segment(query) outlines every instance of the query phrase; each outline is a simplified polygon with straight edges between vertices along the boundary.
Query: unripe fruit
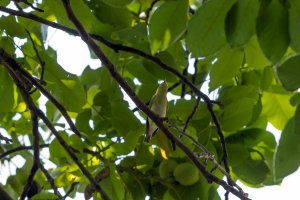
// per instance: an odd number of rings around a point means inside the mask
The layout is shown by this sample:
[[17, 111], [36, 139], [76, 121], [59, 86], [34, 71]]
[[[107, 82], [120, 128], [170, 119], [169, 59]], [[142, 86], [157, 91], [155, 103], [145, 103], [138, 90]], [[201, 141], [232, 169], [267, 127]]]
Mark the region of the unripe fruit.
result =
[[199, 180], [199, 175], [198, 170], [193, 164], [186, 162], [187, 163], [182, 163], [178, 165], [175, 169], [173, 174], [175, 178], [175, 180], [179, 182], [181, 185], [185, 186], [189, 186], [195, 183]]
[[159, 174], [162, 179], [165, 179], [171, 177], [175, 168], [178, 164], [177, 162], [171, 159], [167, 160], [164, 160], [160, 163], [159, 168]]

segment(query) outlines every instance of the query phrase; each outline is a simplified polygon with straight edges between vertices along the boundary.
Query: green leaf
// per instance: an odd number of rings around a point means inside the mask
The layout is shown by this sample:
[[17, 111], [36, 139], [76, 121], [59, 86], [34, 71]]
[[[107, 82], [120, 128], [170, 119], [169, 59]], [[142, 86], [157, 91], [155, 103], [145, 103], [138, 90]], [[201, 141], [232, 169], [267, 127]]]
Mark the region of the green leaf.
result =
[[124, 142], [115, 144], [113, 147], [115, 152], [119, 155], [126, 155], [133, 151], [136, 146], [137, 145], [139, 141], [138, 141], [140, 137], [141, 137], [144, 130], [140, 129], [135, 131], [131, 131], [126, 134], [127, 135], [122, 138], [124, 138]]
[[271, 122], [274, 127], [280, 130], [282, 130], [284, 127], [287, 121], [293, 116], [295, 108], [291, 106], [289, 100], [291, 96], [292, 95], [284, 95], [267, 92], [264, 92], [262, 98], [263, 109], [262, 114], [266, 116], [267, 116], [269, 122]]
[[57, 198], [57, 196], [53, 193], [46, 192], [43, 192], [39, 193], [31, 198], [33, 200], [39, 200], [43, 199], [52, 200], [56, 200]]
[[168, 111], [167, 113], [169, 117], [178, 118], [184, 119], [184, 120], [189, 116], [193, 109], [196, 101], [194, 100], [179, 99], [175, 102], [174, 103], [176, 104], [170, 103], [169, 104]]
[[148, 145], [140, 145], [138, 151], [136, 155], [136, 164], [137, 164], [136, 168], [143, 172], [145, 172], [150, 169], [152, 168], [154, 162], [154, 158], [153, 154], [154, 154], [152, 147]]
[[259, 17], [257, 23], [256, 30], [259, 43], [265, 55], [272, 63], [276, 63], [282, 58], [286, 51], [289, 45], [290, 39], [288, 30], [289, 30], [288, 23], [289, 25], [288, 18], [288, 11], [281, 5], [279, 1], [275, 0], [269, 4]]
[[169, 189], [164, 195], [164, 200], [171, 200], [190, 199], [208, 199], [208, 192], [210, 188], [209, 185], [205, 184], [202, 184], [205, 182], [204, 178], [200, 176], [200, 180], [195, 183], [195, 184], [188, 186], [184, 186], [178, 185], [175, 187]]
[[45, 63], [45, 79], [44, 79], [47, 83], [46, 87], [51, 94], [69, 111], [76, 112], [80, 112], [85, 104], [86, 102], [86, 93], [78, 77], [77, 76], [67, 72], [57, 64], [55, 60], [54, 60], [45, 53], [47, 52], [41, 52], [41, 56]]
[[225, 83], [230, 82], [232, 81], [234, 76], [238, 74], [240, 66], [241, 66], [243, 59], [243, 52], [239, 50], [228, 47], [228, 48], [224, 49], [220, 54], [217, 61], [212, 65], [212, 68], [210, 74], [210, 78], [211, 80], [209, 84], [210, 88], [211, 91], [215, 89]]
[[228, 143], [226, 146], [227, 147], [228, 155], [228, 160], [230, 164], [232, 167], [240, 165], [242, 165], [245, 160], [249, 157], [249, 153], [244, 145], [242, 144], [237, 143], [235, 144]]
[[266, 66], [271, 64], [270, 62], [265, 56], [263, 52], [258, 43], [257, 38], [256, 36], [253, 36], [247, 44], [244, 50], [245, 52], [246, 63], [248, 64], [249, 68], [260, 69], [261, 69]]
[[[94, 13], [97, 18], [98, 18], [97, 22], [103, 25], [103, 24], [107, 26], [106, 24], [110, 25], [113, 30], [119, 30], [123, 28], [130, 27], [132, 19], [132, 15], [129, 10], [125, 7], [117, 7], [109, 5], [103, 2], [103, 0], [98, 0], [100, 1], [85, 1], [85, 2]], [[101, 29], [96, 27], [92, 29], [94, 29], [98, 30], [97, 32], [101, 31]]]
[[291, 97], [290, 101], [291, 105], [295, 106], [299, 105], [300, 101], [300, 93], [296, 93]]
[[125, 43], [133, 47], [141, 50], [148, 53], [150, 52], [150, 48], [149, 43], [147, 29], [147, 25], [143, 23], [139, 23], [132, 27], [129, 27], [115, 32], [111, 34], [112, 39]]
[[[15, 54], [16, 49], [15, 44], [11, 37], [6, 37], [4, 36], [0, 38], [0, 44], [3, 49], [5, 49], [6, 52], [12, 55]], [[23, 44], [22, 48], [24, 46]]]
[[300, 1], [296, 0], [290, 0], [289, 2], [291, 6], [289, 10], [289, 31], [291, 39], [291, 46], [295, 51], [300, 52], [300, 37], [299, 39], [300, 32], [299, 28], [300, 22]]
[[263, 129], [255, 128], [251, 128], [253, 129], [248, 129], [242, 130], [234, 134], [233, 134], [226, 138], [226, 142], [230, 144], [232, 143], [236, 144], [240, 144], [242, 145], [249, 151], [250, 147], [252, 149], [257, 149], [255, 150], [260, 151], [261, 154], [263, 154], [267, 151], [274, 152], [275, 146], [276, 148], [276, 143], [275, 138], [273, 134]]
[[117, 170], [115, 164], [110, 164], [110, 178], [112, 185], [113, 197], [114, 195], [113, 199], [119, 200], [123, 200], [124, 198], [125, 190], [122, 183], [120, 175], [117, 172]]
[[107, 3], [109, 5], [117, 7], [123, 7], [131, 3], [133, 0], [103, 0], [103, 2]]
[[188, 0], [175, 0], [173, 1], [167, 1], [157, 8], [154, 12], [150, 17], [149, 24], [149, 35], [151, 47], [151, 53], [154, 54], [159, 50], [163, 51], [169, 47], [173, 43], [178, 40], [185, 30], [187, 22], [187, 16]]
[[295, 55], [297, 56], [293, 56], [284, 61], [277, 69], [277, 73], [280, 80], [282, 84], [287, 90], [292, 91], [297, 90], [300, 86], [300, 78], [299, 80], [300, 72], [300, 64], [299, 66], [300, 59], [300, 55]]
[[200, 7], [195, 14], [191, 20], [189, 24], [186, 39], [187, 46], [188, 50], [192, 53], [194, 57], [207, 56], [212, 54], [224, 47], [226, 43], [225, 26], [225, 18], [228, 11], [231, 7], [237, 0], [210, 0]]
[[[143, 65], [148, 72], [149, 72], [156, 77], [156, 81], [158, 79], [167, 81], [168, 82], [173, 82], [177, 81], [176, 77], [171, 73], [170, 72], [165, 70], [161, 67], [155, 63], [152, 62], [148, 60], [144, 59], [143, 61]], [[162, 52], [156, 56], [161, 60], [161, 61], [170, 66], [176, 69], [179, 67], [172, 56], [172, 55], [165, 51], [166, 52]]]
[[126, 64], [126, 68], [131, 75], [136, 78], [141, 82], [142, 82], [144, 86], [144, 83], [150, 84], [156, 82], [156, 77], [151, 74], [144, 66], [143, 68], [143, 63], [141, 59], [132, 59]]
[[257, 70], [249, 70], [247, 71], [242, 71], [241, 76], [241, 84], [243, 85], [247, 85], [247, 86], [249, 85], [254, 86], [258, 88], [259, 88], [260, 84], [261, 77], [261, 73]]
[[261, 183], [265, 180], [267, 176], [270, 171], [268, 167], [261, 156], [261, 155], [256, 152], [252, 152], [248, 159], [244, 160], [242, 164], [238, 166], [234, 166], [233, 169], [234, 174], [236, 174], [239, 178], [240, 179], [248, 183], [255, 185], [257, 185]]
[[222, 129], [226, 131], [234, 131], [240, 129], [250, 121], [252, 117], [253, 107], [255, 103], [253, 99], [247, 98], [243, 98], [236, 100], [227, 105], [224, 105], [224, 113], [220, 119], [220, 122], [222, 126]]
[[122, 179], [126, 186], [126, 189], [130, 194], [132, 198], [132, 199], [137, 200], [144, 200], [145, 198], [145, 189], [144, 189], [142, 180], [139, 180], [133, 173], [129, 173], [125, 171], [126, 172], [121, 173], [120, 175]]
[[268, 90], [270, 87], [274, 78], [274, 73], [272, 68], [270, 67], [265, 67], [262, 74], [261, 81], [261, 86], [260, 86], [262, 90], [268, 91]]
[[230, 86], [221, 88], [220, 92], [219, 93], [219, 97], [218, 101], [222, 102], [223, 105], [229, 104], [237, 100], [244, 98], [248, 98], [253, 100], [253, 103], [256, 103], [259, 97], [259, 92], [258, 88], [251, 85], [240, 85], [236, 86]]
[[10, 0], [2, 0], [1, 2], [1, 6], [7, 6], [10, 2]]
[[10, 112], [16, 104], [15, 99], [16, 101], [15, 97], [16, 95], [14, 91], [14, 84], [6, 69], [5, 70], [3, 66], [0, 66], [0, 94], [1, 98], [0, 103], [0, 112]]
[[[66, 159], [69, 158], [69, 157], [65, 150], [62, 146], [57, 139], [55, 139], [50, 143], [49, 148], [49, 149], [51, 161], [53, 161], [58, 164], [62, 164], [66, 163]], [[66, 141], [68, 140], [68, 136], [65, 133], [61, 132], [60, 131], [60, 136]]]
[[138, 130], [141, 126], [140, 122], [139, 121], [134, 115], [132, 111], [128, 108], [128, 104], [124, 102], [112, 102], [111, 105], [112, 118], [111, 121], [112, 125], [117, 129], [118, 133], [122, 136], [126, 136], [128, 132], [132, 131], [133, 130]]
[[77, 115], [76, 122], [75, 124], [78, 129], [78, 130], [82, 131], [86, 133], [88, 133], [92, 132], [92, 128], [90, 126], [91, 114], [91, 110], [89, 109], [85, 109], [85, 110]]
[[236, 3], [231, 9], [228, 13], [228, 14], [226, 18], [226, 33], [228, 41], [233, 44], [237, 46], [240, 46], [246, 44], [251, 37], [255, 32], [255, 28], [256, 20], [259, 8], [259, 1], [257, 0], [245, 0], [241, 1], [237, 1]]
[[[300, 119], [300, 106], [298, 105], [296, 109], [294, 118], [296, 122], [298, 122]], [[300, 124], [298, 123], [295, 123], [295, 128], [294, 126], [295, 132], [296, 134], [300, 134], [299, 129], [300, 131]]]
[[[273, 176], [273, 172], [269, 169], [273, 169], [273, 161], [276, 144], [275, 138], [273, 134], [263, 129], [254, 128], [240, 131], [227, 137], [226, 139], [229, 155], [229, 161], [231, 160], [230, 164], [232, 165], [233, 171], [238, 177], [247, 182], [255, 186], [259, 184], [265, 183], [269, 182], [275, 184], [272, 180]], [[254, 169], [257, 167], [259, 169]]]
[[0, 21], [1, 32], [5, 31], [5, 33], [12, 37], [26, 38], [27, 34], [24, 29], [20, 24], [16, 22], [16, 20], [15, 16], [10, 15], [6, 17], [5, 16], [1, 16]]
[[11, 186], [11, 187], [16, 194], [18, 194], [18, 196], [21, 195], [21, 194], [23, 190], [23, 184], [25, 184], [21, 181], [19, 175], [20, 177], [20, 174], [18, 174], [19, 176], [15, 175], [13, 176], [9, 176], [7, 180], [6, 184]]
[[300, 147], [299, 143], [300, 139], [300, 133], [299, 135], [300, 130], [296, 129], [295, 128], [297, 123], [295, 118], [294, 118], [290, 120], [289, 121], [282, 132], [278, 147], [277, 147], [275, 155], [275, 176], [276, 180], [282, 180], [283, 178], [297, 170], [300, 164], [299, 153], [300, 155]]

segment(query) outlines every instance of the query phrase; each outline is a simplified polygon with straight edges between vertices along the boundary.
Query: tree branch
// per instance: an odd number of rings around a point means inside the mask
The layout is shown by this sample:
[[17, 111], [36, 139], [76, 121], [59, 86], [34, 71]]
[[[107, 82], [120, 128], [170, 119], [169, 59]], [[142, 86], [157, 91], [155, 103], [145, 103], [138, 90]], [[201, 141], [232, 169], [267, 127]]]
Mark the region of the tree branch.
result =
[[39, 166], [39, 167], [46, 177], [51, 186], [51, 187], [56, 195], [59, 199], [64, 199], [63, 197], [58, 190], [59, 189], [55, 186], [55, 182], [54, 180], [51, 176], [47, 170], [40, 161]]
[[52, 102], [61, 113], [69, 125], [71, 129], [77, 136], [81, 138], [81, 134], [79, 130], [78, 130], [73, 122], [69, 116], [65, 108], [43, 87], [39, 80], [31, 76], [31, 74], [22, 68], [16, 60], [11, 56], [1, 47], [0, 48], [0, 56], [10, 65], [6, 66], [13, 72], [19, 75], [18, 79], [24, 79], [22, 85], [27, 84], [29, 89], [26, 88], [26, 90], [30, 90], [33, 84], [37, 89], [39, 89], [41, 93], [47, 97], [50, 102]]
[[34, 52], [35, 50], [36, 55], [41, 67], [41, 71], [40, 80], [42, 80], [43, 82], [44, 78], [44, 69], [45, 63], [40, 56], [40, 55], [36, 46], [30, 33], [26, 28], [25, 30], [27, 33], [33, 46]]
[[33, 183], [33, 180], [36, 173], [39, 167], [40, 160], [39, 157], [39, 139], [38, 122], [38, 118], [35, 112], [34, 113], [34, 108], [35, 106], [32, 99], [30, 95], [24, 86], [20, 81], [20, 80], [16, 75], [8, 66], [8, 64], [5, 59], [1, 56], [0, 60], [7, 68], [9, 73], [15, 82], [26, 104], [30, 111], [31, 115], [32, 126], [33, 142], [33, 153], [34, 159], [32, 167], [29, 175], [27, 179], [27, 182], [23, 189], [20, 199], [23, 200], [25, 199]]
[[[9, 155], [16, 152], [24, 150], [29, 150], [33, 149], [33, 146], [20, 146], [9, 150], [5, 152], [0, 155], [0, 160]], [[49, 146], [49, 144], [43, 144], [39, 145], [39, 148], [48, 148]]]
[[2, 140], [6, 142], [7, 143], [11, 143], [12, 141], [13, 140], [9, 138], [2, 135], [0, 131], [0, 140]]
[[193, 117], [197, 110], [199, 106], [200, 102], [200, 98], [198, 97], [196, 100], [195, 106], [194, 107], [192, 111], [188, 117], [185, 123], [183, 128], [183, 132], [185, 132], [187, 128], [189, 123]]
[[[224, 181], [218, 178], [212, 174], [208, 172], [189, 148], [170, 132], [164, 125], [162, 120], [145, 105], [137, 96], [127, 83], [118, 72], [113, 64], [106, 56], [102, 51], [99, 46], [95, 43], [91, 37], [85, 30], [83, 26], [79, 21], [74, 14], [70, 4], [70, 0], [62, 0], [64, 6], [66, 11], [69, 18], [73, 23], [77, 29], [82, 39], [90, 48], [101, 61], [103, 64], [109, 71], [111, 75], [118, 83], [129, 96], [139, 109], [143, 111], [159, 128], [171, 141], [175, 141], [176, 145], [183, 150], [186, 154], [198, 168], [200, 171], [209, 182], [214, 182], [224, 187], [226, 191], [229, 191], [237, 196], [242, 199], [249, 199]], [[201, 98], [205, 98], [205, 102], [208, 102], [207, 106], [211, 111], [214, 117], [214, 121], [218, 124], [219, 131], [221, 131], [220, 126], [214, 113], [212, 109], [212, 105], [209, 98], [201, 92], [190, 82], [186, 78], [176, 71], [180, 75], [177, 77], [182, 77], [185, 81], [193, 90], [197, 91], [197, 95], [201, 95]], [[226, 155], [226, 161], [227, 159], [227, 153]], [[226, 154], [226, 148], [225, 151]]]
[[[34, 103], [30, 103], [27, 105], [32, 112], [38, 117], [42, 119], [42, 120], [50, 130], [55, 136], [59, 142], [70, 156], [82, 172], [99, 192], [104, 200], [108, 200], [110, 199], [97, 182], [79, 160], [75, 153], [74, 153], [72, 148], [66, 143], [64, 139], [60, 136], [58, 132], [47, 117], [44, 114]], [[36, 84], [40, 87], [45, 91], [41, 85], [39, 84], [37, 80], [33, 78], [30, 74], [19, 65], [4, 49], [0, 47], [0, 57], [1, 61], [8, 70], [18, 87], [22, 89], [20, 91], [26, 94], [28, 94], [23, 96], [23, 97], [26, 103], [29, 94], [25, 92], [29, 92], [26, 87], [26, 86], [23, 85], [22, 78], [26, 78], [31, 81], [33, 82], [30, 83]], [[19, 74], [19, 72], [21, 77], [16, 77], [15, 73], [16, 74]], [[38, 165], [33, 165], [38, 168], [39, 163], [38, 161]]]

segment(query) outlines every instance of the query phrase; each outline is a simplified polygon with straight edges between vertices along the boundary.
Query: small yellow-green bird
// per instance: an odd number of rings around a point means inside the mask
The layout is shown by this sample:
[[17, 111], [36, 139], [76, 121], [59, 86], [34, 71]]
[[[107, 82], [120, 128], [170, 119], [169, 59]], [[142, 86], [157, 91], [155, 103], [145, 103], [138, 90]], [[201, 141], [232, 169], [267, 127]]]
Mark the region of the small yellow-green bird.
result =
[[[167, 102], [168, 104], [167, 98], [168, 86], [166, 82], [164, 81], [158, 87], [156, 92], [151, 99], [149, 104], [149, 108], [160, 117], [163, 118], [166, 116], [167, 106]], [[147, 116], [146, 123], [146, 127], [144, 143], [149, 143], [152, 137], [157, 132], [158, 128], [154, 122], [150, 119]]]

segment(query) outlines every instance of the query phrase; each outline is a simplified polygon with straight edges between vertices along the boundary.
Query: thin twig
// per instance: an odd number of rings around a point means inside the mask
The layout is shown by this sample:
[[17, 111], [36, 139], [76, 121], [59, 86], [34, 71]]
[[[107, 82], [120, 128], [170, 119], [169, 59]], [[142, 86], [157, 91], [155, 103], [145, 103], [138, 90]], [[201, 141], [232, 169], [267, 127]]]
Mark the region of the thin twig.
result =
[[41, 162], [39, 167], [46, 177], [48, 182], [50, 183], [51, 187], [56, 195], [59, 199], [63, 199], [63, 197], [58, 190], [59, 189], [55, 186], [55, 182], [54, 180], [42, 164]]
[[17, 78], [22, 78], [23, 83], [21, 84], [26, 85], [27, 85], [28, 89], [26, 87], [26, 90], [30, 91], [33, 84], [44, 96], [46, 96], [47, 97], [49, 101], [53, 103], [55, 106], [61, 113], [69, 125], [71, 130], [80, 138], [82, 137], [80, 132], [76, 127], [74, 123], [68, 114], [65, 108], [47, 91], [40, 82], [40, 81], [33, 77], [32, 77], [30, 73], [23, 69], [17, 61], [11, 56], [1, 47], [0, 48], [0, 56], [6, 60], [4, 61], [10, 64], [6, 67], [12, 68], [10, 70], [19, 75]]
[[60, 193], [57, 187], [56, 187], [54, 179], [53, 179], [47, 170], [40, 161], [39, 167], [42, 172], [43, 172], [47, 179], [47, 180], [50, 184], [52, 189], [53, 189], [54, 193], [60, 200], [65, 198], [60, 194]]
[[169, 125], [180, 133], [180, 135], [182, 135], [190, 139], [193, 143], [195, 145], [198, 147], [210, 157], [214, 157], [214, 155], [201, 144], [191, 136], [186, 133], [178, 128], [172, 121], [168, 120]]
[[66, 199], [71, 193], [71, 191], [72, 193], [75, 188], [77, 184], [78, 186], [79, 182], [73, 182], [71, 186], [64, 196], [63, 195], [63, 199]]
[[192, 83], [195, 84], [196, 84], [196, 79], [198, 71], [198, 59], [196, 58], [193, 67], [194, 65], [194, 73], [192, 77]]
[[199, 106], [200, 102], [200, 98], [198, 97], [196, 100], [195, 106], [194, 107], [192, 111], [188, 117], [185, 123], [183, 128], [183, 132], [185, 132], [187, 128], [189, 123], [193, 117], [197, 110]]
[[20, 199], [23, 200], [26, 198], [27, 194], [33, 183], [34, 177], [39, 167], [40, 160], [39, 155], [39, 139], [38, 122], [38, 118], [35, 112], [34, 113], [34, 108], [35, 106], [32, 99], [30, 95], [24, 86], [19, 80], [16, 76], [16, 74], [11, 71], [10, 68], [7, 67], [8, 63], [6, 63], [2, 56], [0, 59], [2, 63], [6, 66], [11, 77], [12, 77], [16, 84], [26, 104], [30, 111], [31, 115], [32, 124], [33, 144], [33, 155], [34, 159], [33, 164], [28, 177], [22, 193]]
[[[184, 97], [186, 93], [186, 86], [183, 82], [181, 90], [181, 98], [185, 98]], [[183, 69], [182, 74], [184, 76], [186, 76], [188, 71], [188, 65], [190, 64], [187, 63], [186, 67]]]
[[[110, 168], [108, 167], [106, 167], [104, 168], [96, 174], [95, 179], [98, 183], [99, 182], [106, 178], [110, 175]], [[95, 192], [95, 189], [92, 184], [91, 186], [90, 184], [88, 185], [87, 185], [84, 192], [84, 196], [86, 200], [91, 198], [94, 192]]]
[[104, 161], [105, 160], [104, 157], [101, 156], [99, 152], [95, 152], [86, 148], [82, 150], [84, 151], [82, 152], [87, 153], [97, 158], [101, 161]]
[[2, 140], [6, 142], [7, 143], [12, 143], [12, 139], [9, 138], [2, 135], [0, 131], [0, 140]]
[[45, 11], [37, 7], [33, 6], [34, 5], [26, 0], [13, 0], [16, 6], [20, 9], [20, 8], [18, 4], [19, 3], [23, 3], [27, 5], [33, 9], [39, 12], [43, 12]]
[[[29, 150], [33, 149], [33, 146], [20, 146], [9, 150], [5, 152], [0, 155], [0, 160], [9, 155], [16, 152], [25, 150]], [[39, 148], [48, 148], [49, 146], [49, 144], [43, 144], [39, 145]]]
[[[98, 191], [99, 191], [102, 196], [104, 200], [109, 200], [109, 198], [102, 188], [100, 186], [80, 161], [72, 149], [59, 134], [58, 132], [50, 121], [45, 115], [34, 103], [28, 105], [30, 110], [37, 115], [37, 117], [41, 118], [42, 120], [50, 130], [55, 136], [56, 137], [58, 141], [70, 156], [82, 172], [88, 179], [96, 189]], [[21, 67], [4, 49], [0, 47], [0, 56], [2, 64], [4, 64], [7, 68], [9, 72], [16, 70], [21, 70], [18, 72], [26, 74], [22, 76], [24, 76], [28, 74], [29, 73], [21, 68]], [[25, 89], [26, 89], [23, 84], [15, 75], [16, 72], [13, 73], [10, 73], [18, 87], [24, 89], [20, 91], [22, 91], [26, 92]], [[33, 82], [33, 83], [37, 84], [38, 82], [34, 79], [31, 80], [31, 76], [27, 78]]]
[[36, 46], [30, 33], [26, 28], [25, 30], [27, 33], [30, 39], [33, 46], [33, 48], [39, 61], [41, 68], [41, 73], [40, 80], [42, 80], [43, 82], [44, 78], [44, 69], [45, 63], [40, 56], [40, 55]]

